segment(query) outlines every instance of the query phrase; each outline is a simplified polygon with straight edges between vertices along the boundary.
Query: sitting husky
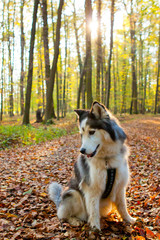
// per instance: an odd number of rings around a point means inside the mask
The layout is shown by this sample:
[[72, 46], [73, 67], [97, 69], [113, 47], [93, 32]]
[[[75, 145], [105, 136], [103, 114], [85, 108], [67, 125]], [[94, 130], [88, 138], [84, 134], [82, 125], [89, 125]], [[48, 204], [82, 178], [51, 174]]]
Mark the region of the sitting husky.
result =
[[69, 183], [67, 188], [63, 190], [61, 185], [55, 182], [51, 183], [49, 187], [49, 196], [51, 200], [53, 200], [56, 205], [58, 218], [66, 221], [73, 225], [79, 226], [83, 221], [87, 221], [91, 226], [92, 228], [100, 230], [100, 216], [106, 216], [112, 209], [113, 204], [115, 205], [119, 213], [124, 220], [130, 223], [134, 223], [135, 219], [130, 216], [127, 211], [125, 193], [129, 178], [128, 156], [129, 152], [127, 145], [125, 143], [126, 135], [116, 119], [111, 114], [105, 107], [105, 106], [97, 102], [94, 102], [90, 111], [86, 110], [75, 110], [79, 118], [79, 125], [82, 143], [80, 150], [81, 154], [79, 156], [77, 161], [74, 166], [74, 174]]

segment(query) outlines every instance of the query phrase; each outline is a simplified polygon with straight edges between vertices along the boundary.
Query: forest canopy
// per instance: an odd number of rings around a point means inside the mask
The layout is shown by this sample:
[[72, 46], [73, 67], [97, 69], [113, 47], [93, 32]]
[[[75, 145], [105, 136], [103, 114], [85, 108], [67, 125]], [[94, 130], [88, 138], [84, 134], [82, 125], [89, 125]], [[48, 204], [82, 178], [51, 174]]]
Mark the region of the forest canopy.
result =
[[23, 123], [29, 123], [29, 112], [34, 112], [38, 109], [45, 113], [45, 117], [46, 121], [55, 116], [60, 117], [64, 117], [68, 111], [78, 108], [89, 108], [93, 100], [99, 100], [115, 113], [155, 113], [160, 112], [160, 21], [159, 15], [160, 11], [159, 0], [146, 1], [134, 0], [115, 1], [97, 0], [93, 1], [89, 0], [73, 0], [67, 1], [59, 0], [37, 0], [33, 1], [23, 0], [2, 0], [0, 3], [0, 63], [0, 116], [2, 121], [4, 115], [14, 116], [15, 115], [24, 115]]

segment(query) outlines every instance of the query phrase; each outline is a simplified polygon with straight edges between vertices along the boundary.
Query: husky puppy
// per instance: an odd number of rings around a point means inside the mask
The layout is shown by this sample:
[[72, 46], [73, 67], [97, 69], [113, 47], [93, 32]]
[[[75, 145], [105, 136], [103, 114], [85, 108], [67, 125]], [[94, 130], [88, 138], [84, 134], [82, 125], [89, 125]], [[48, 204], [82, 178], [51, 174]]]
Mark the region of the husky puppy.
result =
[[111, 114], [105, 107], [105, 106], [97, 102], [94, 102], [90, 111], [86, 110], [75, 110], [79, 118], [79, 125], [82, 143], [80, 150], [81, 153], [78, 158], [74, 166], [74, 174], [69, 183], [67, 188], [63, 190], [62, 186], [55, 182], [51, 183], [49, 187], [49, 198], [54, 201], [56, 205], [58, 218], [65, 220], [71, 224], [78, 226], [84, 221], [88, 222], [92, 228], [100, 229], [100, 216], [106, 216], [111, 210], [114, 203], [122, 219], [130, 223], [134, 223], [135, 219], [130, 216], [127, 210], [126, 203], [126, 198], [125, 194], [127, 185], [129, 180], [129, 174], [128, 159], [129, 151], [127, 146], [125, 143], [126, 135], [116, 119]]

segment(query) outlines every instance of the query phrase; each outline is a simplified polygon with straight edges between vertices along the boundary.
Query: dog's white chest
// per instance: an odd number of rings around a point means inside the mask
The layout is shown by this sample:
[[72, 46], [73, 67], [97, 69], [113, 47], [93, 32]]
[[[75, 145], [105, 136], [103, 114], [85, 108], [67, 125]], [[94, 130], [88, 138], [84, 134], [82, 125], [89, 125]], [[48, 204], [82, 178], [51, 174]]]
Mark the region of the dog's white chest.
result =
[[90, 165], [90, 183], [92, 188], [96, 190], [95, 191], [102, 193], [103, 193], [106, 185], [107, 173], [105, 162], [101, 161], [97, 161], [97, 158], [96, 161], [92, 161], [89, 165]]

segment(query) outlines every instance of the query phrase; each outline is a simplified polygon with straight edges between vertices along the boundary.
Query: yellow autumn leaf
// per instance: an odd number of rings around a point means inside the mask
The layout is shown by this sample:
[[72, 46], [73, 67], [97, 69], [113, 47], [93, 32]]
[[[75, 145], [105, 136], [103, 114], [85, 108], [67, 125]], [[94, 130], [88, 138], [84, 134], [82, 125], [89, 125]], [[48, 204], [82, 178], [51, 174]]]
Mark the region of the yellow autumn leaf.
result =
[[47, 195], [47, 193], [43, 192], [39, 194], [41, 195], [39, 196], [46, 197]]

